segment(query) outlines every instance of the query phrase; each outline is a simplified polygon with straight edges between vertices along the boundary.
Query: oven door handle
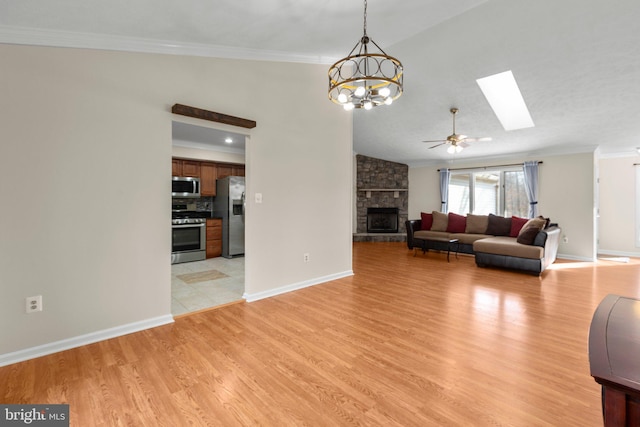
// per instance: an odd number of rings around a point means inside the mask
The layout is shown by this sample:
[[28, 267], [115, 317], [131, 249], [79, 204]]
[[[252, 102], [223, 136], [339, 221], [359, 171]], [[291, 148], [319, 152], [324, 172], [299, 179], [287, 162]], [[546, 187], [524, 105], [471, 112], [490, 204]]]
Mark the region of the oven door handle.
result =
[[201, 223], [197, 224], [188, 224], [176, 225], [172, 225], [172, 228], [185, 228], [200, 227], [204, 227], [207, 225], [204, 223]]

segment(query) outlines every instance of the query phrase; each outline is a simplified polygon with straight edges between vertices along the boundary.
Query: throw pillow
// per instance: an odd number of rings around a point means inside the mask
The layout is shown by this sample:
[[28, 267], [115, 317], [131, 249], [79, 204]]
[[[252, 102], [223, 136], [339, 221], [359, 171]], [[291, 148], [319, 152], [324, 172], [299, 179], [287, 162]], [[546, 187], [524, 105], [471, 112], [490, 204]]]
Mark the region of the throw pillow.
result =
[[450, 233], [464, 233], [466, 228], [466, 218], [465, 216], [453, 213], [448, 213], [448, 223], [446, 231]]
[[443, 231], [443, 232], [447, 230], [448, 220], [448, 215], [444, 213], [436, 211], [432, 211], [433, 219], [433, 223], [431, 229], [433, 231]]
[[500, 216], [489, 214], [487, 230], [486, 230], [485, 234], [488, 234], [496, 236], [509, 236], [511, 229], [511, 218], [507, 218]]
[[511, 218], [511, 228], [509, 236], [512, 237], [517, 237], [519, 233], [523, 227], [528, 221], [529, 220], [528, 218], [524, 218], [513, 216]]
[[532, 245], [539, 231], [543, 229], [546, 224], [546, 219], [542, 217], [538, 217], [528, 220], [527, 222], [522, 228], [517, 237], [517, 242], [523, 244], [528, 245]]
[[433, 216], [431, 213], [427, 213], [421, 212], [421, 230], [430, 230], [432, 226], [433, 220]]
[[467, 214], [465, 233], [472, 234], [485, 234], [488, 226], [488, 215], [479, 215]]

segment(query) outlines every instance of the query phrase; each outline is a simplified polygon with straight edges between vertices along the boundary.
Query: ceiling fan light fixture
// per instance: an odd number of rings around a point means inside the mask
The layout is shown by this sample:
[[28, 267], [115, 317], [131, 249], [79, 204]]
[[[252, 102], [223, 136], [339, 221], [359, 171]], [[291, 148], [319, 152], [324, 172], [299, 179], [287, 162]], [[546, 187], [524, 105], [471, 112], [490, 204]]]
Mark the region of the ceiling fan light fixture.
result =
[[[364, 0], [364, 30], [363, 35], [348, 55], [331, 66], [328, 73], [329, 81], [328, 97], [334, 103], [344, 105], [351, 102], [355, 108], [364, 108], [368, 110], [378, 105], [389, 105], [403, 94], [403, 67], [400, 61], [386, 54], [367, 34], [367, 0]], [[369, 52], [369, 42], [378, 49], [379, 53]]]
[[446, 139], [436, 140], [428, 140], [422, 142], [438, 143], [428, 148], [431, 149], [438, 147], [442, 145], [448, 144], [447, 151], [449, 154], [459, 153], [466, 147], [468, 147], [470, 142], [490, 141], [491, 137], [469, 137], [465, 135], [456, 133], [455, 117], [458, 112], [457, 108], [453, 107], [449, 109], [452, 116], [452, 134], [446, 137]]
[[465, 148], [459, 145], [455, 145], [451, 144], [447, 149], [447, 152], [450, 154], [459, 153]]

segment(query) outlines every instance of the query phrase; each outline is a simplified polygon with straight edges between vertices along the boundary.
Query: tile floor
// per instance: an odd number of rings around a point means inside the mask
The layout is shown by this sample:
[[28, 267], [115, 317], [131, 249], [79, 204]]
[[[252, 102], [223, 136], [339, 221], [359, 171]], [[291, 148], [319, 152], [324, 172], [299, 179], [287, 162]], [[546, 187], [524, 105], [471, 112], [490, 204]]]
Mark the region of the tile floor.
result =
[[[171, 265], [172, 275], [172, 315], [178, 315], [240, 300], [244, 292], [244, 257], [229, 259], [222, 257], [218, 257], [200, 261], [175, 264]], [[208, 276], [215, 278], [211, 280], [206, 280], [207, 274], [202, 274], [204, 280], [198, 282], [194, 273], [202, 273], [211, 272]], [[186, 280], [181, 280], [178, 276], [182, 276]]]

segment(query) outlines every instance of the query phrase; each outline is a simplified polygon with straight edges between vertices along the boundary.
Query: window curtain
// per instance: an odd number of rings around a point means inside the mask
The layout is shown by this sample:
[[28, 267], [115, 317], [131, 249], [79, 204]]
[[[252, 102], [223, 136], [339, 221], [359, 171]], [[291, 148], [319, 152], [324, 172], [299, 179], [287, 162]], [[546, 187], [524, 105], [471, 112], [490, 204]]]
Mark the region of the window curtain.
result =
[[538, 214], [537, 203], [538, 205], [538, 161], [528, 161], [523, 164], [524, 179], [524, 183], [529, 201], [529, 218], [535, 218]]
[[446, 213], [448, 212], [448, 197], [450, 178], [450, 169], [440, 169], [440, 184], [441, 206], [441, 212]]

